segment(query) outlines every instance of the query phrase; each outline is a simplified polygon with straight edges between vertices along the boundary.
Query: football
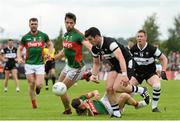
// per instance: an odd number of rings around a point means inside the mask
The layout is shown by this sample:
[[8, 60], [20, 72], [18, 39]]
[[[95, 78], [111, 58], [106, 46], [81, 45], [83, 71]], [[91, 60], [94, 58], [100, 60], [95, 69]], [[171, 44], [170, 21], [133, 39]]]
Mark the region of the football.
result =
[[57, 82], [53, 85], [52, 90], [52, 91], [55, 95], [60, 96], [64, 95], [67, 90], [67, 89], [66, 85], [62, 82]]

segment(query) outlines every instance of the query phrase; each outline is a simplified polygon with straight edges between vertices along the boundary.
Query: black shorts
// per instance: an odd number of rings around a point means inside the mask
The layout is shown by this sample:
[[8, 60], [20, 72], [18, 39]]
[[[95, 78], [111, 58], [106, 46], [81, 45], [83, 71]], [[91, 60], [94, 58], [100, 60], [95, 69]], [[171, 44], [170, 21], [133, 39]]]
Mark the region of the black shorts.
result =
[[55, 60], [51, 60], [53, 61], [47, 61], [45, 65], [45, 71], [47, 75], [51, 69], [55, 68]]
[[[135, 61], [132, 59], [127, 62], [126, 63], [127, 67], [126, 65], [127, 69], [127, 74], [129, 79], [133, 76], [135, 72], [134, 73], [135, 69], [134, 70], [135, 66]], [[116, 71], [118, 73], [122, 73], [122, 71], [121, 71], [119, 63], [117, 64], [113, 64], [115, 65], [111, 66], [111, 70], [109, 71]]]
[[158, 75], [157, 74], [154, 70], [154, 72], [143, 72], [139, 73], [135, 72], [134, 76], [137, 80], [139, 84], [142, 84], [143, 80], [147, 80], [146, 81], [154, 75]]
[[9, 71], [13, 69], [17, 69], [16, 63], [14, 62], [6, 62], [5, 65], [4, 70], [8, 70]]

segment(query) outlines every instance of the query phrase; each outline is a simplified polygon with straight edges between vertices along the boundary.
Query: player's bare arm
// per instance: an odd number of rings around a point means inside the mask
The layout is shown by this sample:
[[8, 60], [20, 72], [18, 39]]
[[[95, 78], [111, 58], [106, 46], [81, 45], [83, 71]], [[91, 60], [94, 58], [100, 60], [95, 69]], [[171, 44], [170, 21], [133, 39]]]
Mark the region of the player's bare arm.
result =
[[118, 48], [113, 52], [115, 56], [119, 62], [120, 67], [122, 72], [122, 80], [124, 84], [122, 85], [127, 86], [129, 82], [128, 76], [127, 78], [127, 74], [126, 63], [124, 57], [121, 50], [119, 49], [121, 48]]
[[100, 58], [99, 57], [97, 58], [93, 58], [93, 62], [92, 75], [90, 78], [90, 80], [96, 83], [98, 83], [100, 82], [96, 79], [98, 79], [98, 75], [100, 67]]
[[168, 62], [167, 57], [163, 54], [162, 54], [159, 59], [160, 59], [160, 60], [162, 67], [162, 71], [166, 71]]
[[87, 98], [93, 98], [93, 96], [96, 100], [100, 99], [100, 95], [98, 90], [93, 90], [95, 91], [88, 92], [86, 95]]
[[47, 48], [49, 49], [49, 55], [53, 52], [54, 46], [54, 45], [50, 39], [46, 44], [47, 44]]
[[83, 42], [82, 40], [82, 44], [91, 52], [92, 45], [88, 40], [84, 40]]
[[60, 50], [55, 56], [55, 60], [62, 59], [60, 58], [64, 57], [64, 49]]
[[22, 51], [24, 47], [23, 45], [19, 45], [18, 49], [17, 50], [17, 60], [19, 64], [23, 64], [24, 62], [24, 60], [22, 58]]

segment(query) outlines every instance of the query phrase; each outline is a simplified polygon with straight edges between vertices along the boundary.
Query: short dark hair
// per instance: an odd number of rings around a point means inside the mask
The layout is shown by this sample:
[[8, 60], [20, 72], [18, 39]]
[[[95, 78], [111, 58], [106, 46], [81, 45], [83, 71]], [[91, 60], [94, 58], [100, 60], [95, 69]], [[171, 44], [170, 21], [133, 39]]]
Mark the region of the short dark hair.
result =
[[101, 36], [101, 34], [98, 28], [94, 27], [93, 27], [89, 28], [89, 29], [85, 31], [85, 37], [91, 36], [94, 37], [97, 35]]
[[74, 19], [73, 20], [76, 24], [76, 18], [75, 14], [68, 12], [67, 14], [66, 12], [65, 19], [66, 21], [66, 18]]
[[79, 98], [74, 98], [71, 103], [71, 106], [76, 109], [78, 109], [78, 108], [81, 103]]
[[8, 41], [13, 41], [13, 39], [8, 39]]
[[145, 36], [147, 36], [147, 32], [144, 30], [142, 29], [137, 32], [139, 33], [144, 33]]
[[38, 19], [36, 18], [31, 18], [30, 17], [29, 22], [34, 21], [32, 22], [37, 21], [38, 23]]

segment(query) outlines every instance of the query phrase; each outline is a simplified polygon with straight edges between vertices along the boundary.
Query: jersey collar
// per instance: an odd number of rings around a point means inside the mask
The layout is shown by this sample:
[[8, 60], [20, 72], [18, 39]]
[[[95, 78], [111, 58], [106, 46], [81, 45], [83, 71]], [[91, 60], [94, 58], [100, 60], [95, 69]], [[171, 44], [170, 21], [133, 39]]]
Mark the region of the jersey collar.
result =
[[143, 51], [147, 46], [147, 42], [146, 42], [144, 47], [141, 49], [138, 43], [137, 46], [139, 49], [139, 50]]
[[11, 49], [8, 45], [8, 48], [9, 50], [13, 50], [13, 46]]

